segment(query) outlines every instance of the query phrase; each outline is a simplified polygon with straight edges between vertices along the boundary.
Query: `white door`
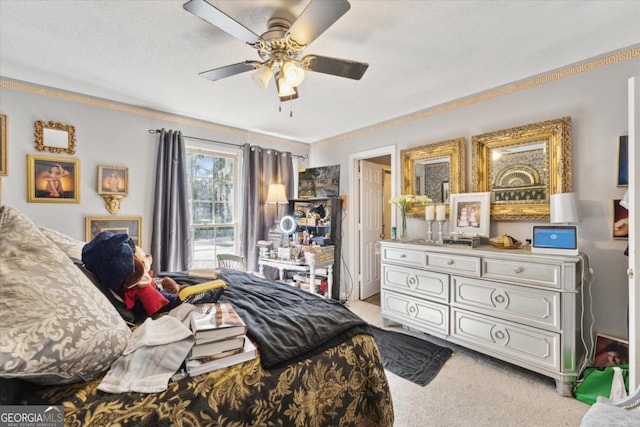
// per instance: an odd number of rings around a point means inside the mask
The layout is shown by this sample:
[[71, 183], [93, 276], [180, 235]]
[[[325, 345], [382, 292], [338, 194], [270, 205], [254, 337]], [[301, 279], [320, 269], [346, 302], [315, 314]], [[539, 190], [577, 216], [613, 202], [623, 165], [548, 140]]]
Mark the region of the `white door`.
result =
[[381, 165], [361, 160], [360, 165], [360, 225], [360, 298], [365, 299], [380, 292], [380, 265], [379, 252], [375, 249], [382, 232], [383, 202], [383, 186], [384, 172]]

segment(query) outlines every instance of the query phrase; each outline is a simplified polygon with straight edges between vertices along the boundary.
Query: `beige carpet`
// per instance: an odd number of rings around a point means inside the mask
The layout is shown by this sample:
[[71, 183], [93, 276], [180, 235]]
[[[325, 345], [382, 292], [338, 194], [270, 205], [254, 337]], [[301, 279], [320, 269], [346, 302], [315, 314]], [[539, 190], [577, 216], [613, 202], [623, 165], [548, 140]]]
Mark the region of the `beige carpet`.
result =
[[[454, 353], [435, 378], [425, 387], [418, 386], [387, 371], [393, 400], [395, 416], [395, 427], [453, 426], [494, 427], [526, 426], [537, 427], [578, 426], [589, 406], [572, 398], [563, 397], [556, 393], [554, 381], [546, 377], [516, 368], [512, 365], [488, 358], [471, 351], [454, 348]], [[348, 307], [371, 324], [382, 327], [380, 307], [361, 301], [349, 301]]]

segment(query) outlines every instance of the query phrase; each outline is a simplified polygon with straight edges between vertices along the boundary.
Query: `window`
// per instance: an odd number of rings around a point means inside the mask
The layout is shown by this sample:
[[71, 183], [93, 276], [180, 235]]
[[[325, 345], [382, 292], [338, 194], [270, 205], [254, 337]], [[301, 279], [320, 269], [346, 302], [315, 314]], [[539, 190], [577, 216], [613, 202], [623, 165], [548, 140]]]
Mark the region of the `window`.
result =
[[216, 255], [220, 253], [236, 253], [237, 217], [237, 191], [238, 157], [234, 155], [191, 148], [187, 148], [186, 152], [187, 160], [187, 170], [191, 192], [189, 203], [191, 218], [192, 259], [192, 268], [213, 268], [217, 266]]

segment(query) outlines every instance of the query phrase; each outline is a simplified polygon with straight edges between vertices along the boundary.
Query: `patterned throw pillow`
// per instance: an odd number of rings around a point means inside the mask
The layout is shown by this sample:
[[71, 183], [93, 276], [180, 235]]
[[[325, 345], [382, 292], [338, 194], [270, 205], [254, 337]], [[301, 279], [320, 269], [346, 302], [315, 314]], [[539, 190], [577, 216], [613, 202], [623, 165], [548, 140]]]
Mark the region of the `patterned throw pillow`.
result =
[[0, 350], [0, 378], [17, 378], [44, 384], [58, 384], [84, 381], [105, 373], [126, 347], [131, 331], [109, 302], [58, 246], [50, 241], [38, 227], [16, 209], [4, 206], [0, 210]]
[[41, 226], [38, 226], [39, 230], [51, 241], [63, 251], [69, 257], [73, 259], [81, 259], [82, 248], [85, 244], [85, 242], [73, 239], [73, 238], [58, 231]]

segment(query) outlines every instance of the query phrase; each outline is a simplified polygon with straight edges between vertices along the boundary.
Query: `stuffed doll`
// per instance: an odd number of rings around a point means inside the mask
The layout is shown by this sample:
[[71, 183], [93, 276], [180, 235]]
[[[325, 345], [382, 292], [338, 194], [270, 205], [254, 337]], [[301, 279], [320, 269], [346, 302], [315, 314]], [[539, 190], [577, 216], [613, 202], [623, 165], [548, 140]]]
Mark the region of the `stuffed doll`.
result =
[[166, 277], [161, 280], [161, 287], [157, 285], [150, 269], [152, 257], [144, 253], [141, 248], [136, 246], [127, 234], [121, 233], [116, 234], [106, 231], [99, 234], [82, 248], [82, 260], [86, 268], [91, 271], [102, 284], [119, 293], [123, 298], [128, 309], [132, 309], [139, 301], [147, 315], [169, 310], [180, 303], [177, 293], [182, 289], [173, 279]]

